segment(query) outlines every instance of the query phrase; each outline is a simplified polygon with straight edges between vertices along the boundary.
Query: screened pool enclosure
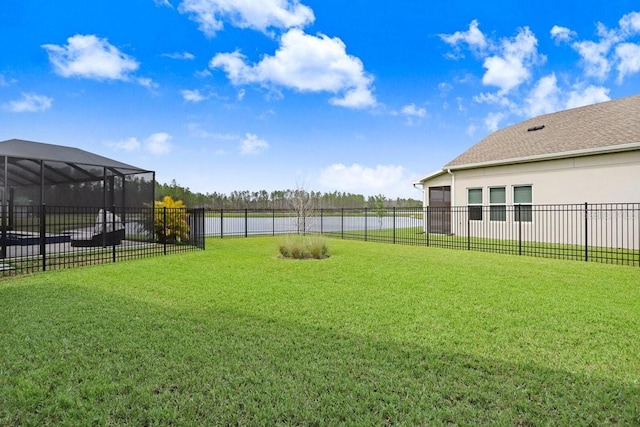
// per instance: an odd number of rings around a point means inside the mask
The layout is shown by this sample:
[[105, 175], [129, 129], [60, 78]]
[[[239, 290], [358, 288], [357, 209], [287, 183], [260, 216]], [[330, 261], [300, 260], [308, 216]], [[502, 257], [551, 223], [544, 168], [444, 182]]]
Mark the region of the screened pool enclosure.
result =
[[[79, 149], [70, 147], [14, 139], [0, 142], [0, 189], [3, 206], [71, 206], [94, 207], [153, 207], [155, 175], [153, 171], [146, 170]], [[13, 209], [8, 209], [10, 215]]]
[[185, 209], [178, 211], [159, 210], [154, 207], [155, 173], [76, 148], [22, 140], [14, 139], [0, 142], [0, 198], [2, 202], [0, 216], [0, 269], [2, 275], [105, 262], [186, 250], [195, 247], [203, 248], [203, 215]]

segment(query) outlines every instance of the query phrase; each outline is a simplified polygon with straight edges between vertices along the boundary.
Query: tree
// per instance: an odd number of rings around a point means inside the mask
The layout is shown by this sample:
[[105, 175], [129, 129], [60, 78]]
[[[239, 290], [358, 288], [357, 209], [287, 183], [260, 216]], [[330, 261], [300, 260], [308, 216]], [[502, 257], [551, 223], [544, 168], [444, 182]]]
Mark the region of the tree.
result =
[[286, 192], [286, 198], [290, 207], [296, 214], [296, 224], [297, 232], [303, 234], [312, 230], [312, 226], [310, 219], [316, 210], [314, 201], [309, 192], [302, 187], [298, 186], [297, 185], [296, 190], [290, 190]]
[[380, 194], [371, 198], [373, 202], [373, 208], [375, 213], [378, 218], [379, 229], [382, 229], [383, 219], [386, 212], [385, 205], [385, 200], [386, 200], [385, 196]]

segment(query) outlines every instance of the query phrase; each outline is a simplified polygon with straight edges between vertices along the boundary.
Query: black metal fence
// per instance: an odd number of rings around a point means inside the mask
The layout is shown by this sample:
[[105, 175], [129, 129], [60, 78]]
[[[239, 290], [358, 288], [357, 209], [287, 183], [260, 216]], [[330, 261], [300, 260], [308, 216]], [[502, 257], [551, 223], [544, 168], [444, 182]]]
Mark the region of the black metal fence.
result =
[[84, 265], [117, 262], [125, 260], [204, 249], [205, 245], [205, 217], [203, 209], [143, 208], [112, 207], [108, 209], [100, 209], [93, 207], [68, 207], [42, 205], [38, 206], [6, 206], [2, 208], [0, 230], [0, 271], [2, 276], [6, 276], [73, 267]]
[[640, 203], [586, 204], [566, 205], [514, 205], [470, 206], [443, 208], [322, 209], [301, 213], [289, 210], [206, 210], [205, 235], [212, 237], [242, 237], [296, 233], [316, 233], [337, 238], [490, 252], [640, 266]]

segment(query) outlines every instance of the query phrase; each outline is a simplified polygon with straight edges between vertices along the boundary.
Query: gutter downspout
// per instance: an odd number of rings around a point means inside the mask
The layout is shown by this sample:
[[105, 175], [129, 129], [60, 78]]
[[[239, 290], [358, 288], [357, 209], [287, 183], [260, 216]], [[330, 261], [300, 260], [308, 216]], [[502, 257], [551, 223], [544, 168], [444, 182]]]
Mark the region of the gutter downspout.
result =
[[448, 168], [447, 171], [447, 173], [451, 175], [451, 205], [454, 206], [455, 206], [455, 176], [453, 172], [452, 172], [450, 168]]
[[[416, 189], [422, 192], [422, 196], [423, 208], [426, 208], [428, 204], [424, 188], [424, 183], [420, 182], [422, 183], [413, 183], [412, 186]], [[422, 188], [418, 188], [417, 185], [420, 185], [421, 187]]]

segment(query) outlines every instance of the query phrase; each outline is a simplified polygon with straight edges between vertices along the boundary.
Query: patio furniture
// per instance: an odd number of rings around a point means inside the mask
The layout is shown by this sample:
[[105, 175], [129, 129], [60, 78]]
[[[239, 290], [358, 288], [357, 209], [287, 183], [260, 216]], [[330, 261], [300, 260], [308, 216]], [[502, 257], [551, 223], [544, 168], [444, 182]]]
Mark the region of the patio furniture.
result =
[[100, 209], [96, 218], [96, 223], [93, 229], [89, 232], [77, 234], [71, 238], [71, 247], [103, 247], [120, 245], [125, 236], [125, 229], [124, 225], [119, 217], [111, 212]]

